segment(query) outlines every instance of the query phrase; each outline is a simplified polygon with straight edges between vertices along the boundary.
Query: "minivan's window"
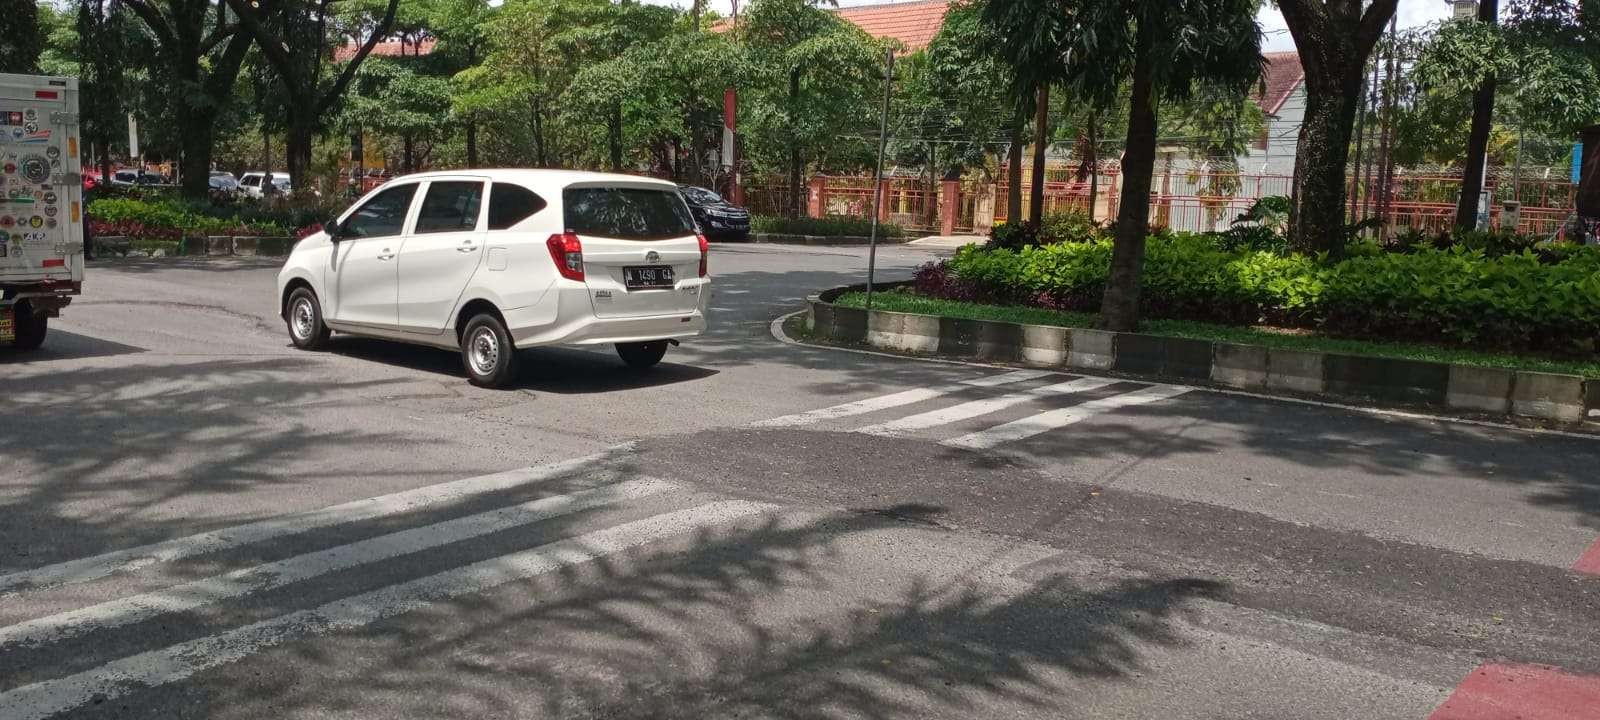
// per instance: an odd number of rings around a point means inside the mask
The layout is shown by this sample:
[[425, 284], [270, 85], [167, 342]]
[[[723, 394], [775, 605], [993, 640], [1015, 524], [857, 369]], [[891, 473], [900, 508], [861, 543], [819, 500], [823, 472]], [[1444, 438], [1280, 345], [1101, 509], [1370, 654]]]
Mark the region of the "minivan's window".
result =
[[435, 181], [430, 184], [422, 202], [414, 230], [416, 234], [469, 231], [476, 229], [481, 203], [483, 183], [468, 181]]
[[724, 203], [723, 199], [716, 193], [706, 189], [692, 186], [682, 188], [682, 191], [687, 198], [692, 201], [704, 205], [714, 205]]
[[631, 240], [649, 240], [675, 238], [696, 234], [695, 225], [683, 200], [676, 191], [639, 188], [568, 188], [563, 192], [565, 228], [582, 235]]
[[396, 235], [401, 234], [409, 206], [417, 186], [409, 183], [381, 191], [344, 221], [339, 228], [339, 236], [351, 238], [366, 238]]
[[488, 230], [505, 230], [544, 209], [547, 205], [545, 200], [531, 191], [521, 186], [508, 183], [497, 182], [492, 184], [490, 195]]

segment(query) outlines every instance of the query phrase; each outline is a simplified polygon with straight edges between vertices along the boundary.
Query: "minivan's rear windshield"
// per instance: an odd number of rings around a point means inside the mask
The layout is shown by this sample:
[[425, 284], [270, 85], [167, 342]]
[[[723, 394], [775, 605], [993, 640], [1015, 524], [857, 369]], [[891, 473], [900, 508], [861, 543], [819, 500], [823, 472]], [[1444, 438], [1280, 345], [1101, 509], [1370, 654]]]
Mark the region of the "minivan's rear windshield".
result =
[[683, 237], [695, 234], [695, 224], [677, 191], [636, 188], [591, 187], [587, 188], [569, 188], [563, 191], [564, 221], [567, 230], [581, 235], [630, 240], [657, 240]]

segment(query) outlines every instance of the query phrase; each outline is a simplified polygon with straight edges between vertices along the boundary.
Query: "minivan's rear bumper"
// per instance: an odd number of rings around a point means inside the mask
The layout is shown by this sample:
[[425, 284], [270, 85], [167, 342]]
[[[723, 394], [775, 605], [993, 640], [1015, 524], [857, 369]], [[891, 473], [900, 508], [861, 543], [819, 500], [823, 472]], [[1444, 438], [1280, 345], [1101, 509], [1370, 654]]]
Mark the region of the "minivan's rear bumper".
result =
[[503, 313], [514, 344], [519, 348], [553, 345], [589, 345], [686, 338], [703, 334], [707, 328], [706, 312], [709, 300], [709, 282], [698, 283], [698, 304], [688, 311], [648, 316], [605, 318], [595, 316], [590, 305], [589, 290], [581, 285], [562, 287], [562, 281], [554, 291], [559, 293], [556, 323], [550, 324], [548, 310], [532, 307]]

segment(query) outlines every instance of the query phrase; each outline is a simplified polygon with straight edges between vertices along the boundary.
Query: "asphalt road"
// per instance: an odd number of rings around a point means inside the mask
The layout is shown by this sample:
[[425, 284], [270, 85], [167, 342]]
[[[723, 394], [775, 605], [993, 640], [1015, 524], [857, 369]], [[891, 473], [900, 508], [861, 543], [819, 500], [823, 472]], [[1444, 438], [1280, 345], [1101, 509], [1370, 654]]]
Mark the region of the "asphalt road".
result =
[[[527, 351], [516, 391], [471, 388], [452, 353], [342, 337], [324, 354], [292, 350], [275, 312], [275, 261], [243, 259], [117, 261], [91, 267], [84, 296], [64, 313], [40, 354], [0, 357], [0, 718], [1293, 718], [1600, 718], [1600, 578], [1574, 569], [1600, 568], [1600, 440], [1363, 412], [1132, 381], [886, 357], [778, 343], [768, 326], [811, 291], [861, 280], [865, 253], [852, 249], [721, 246], [713, 251], [713, 333], [675, 350], [650, 374], [628, 372], [608, 349]], [[902, 276], [934, 252], [897, 246], [879, 258], [888, 275]]]

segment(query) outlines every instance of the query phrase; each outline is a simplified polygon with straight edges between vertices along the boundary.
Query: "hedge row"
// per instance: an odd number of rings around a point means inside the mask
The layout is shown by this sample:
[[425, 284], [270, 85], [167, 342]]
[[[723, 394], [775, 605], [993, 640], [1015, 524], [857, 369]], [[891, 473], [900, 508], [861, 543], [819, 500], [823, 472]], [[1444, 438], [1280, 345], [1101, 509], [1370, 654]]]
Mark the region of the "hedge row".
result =
[[[1375, 247], [1359, 246], [1357, 256], [1332, 264], [1304, 255], [1228, 249], [1211, 236], [1159, 235], [1149, 238], [1143, 278], [1142, 309], [1147, 316], [1239, 324], [1265, 324], [1316, 329], [1353, 337], [1432, 340], [1488, 347], [1592, 352], [1600, 333], [1600, 248], [1569, 250], [1557, 263], [1532, 251], [1491, 257], [1478, 250], [1421, 248], [1405, 254], [1379, 252]], [[1112, 246], [1108, 239], [1010, 250], [968, 247], [945, 264], [925, 266], [917, 275], [919, 291], [939, 297], [1092, 312], [1097, 310], [1109, 271]]]
[[[828, 216], [820, 218], [786, 218], [760, 215], [751, 217], [752, 232], [764, 233], [836, 237], [845, 236], [870, 236], [872, 220], [839, 216]], [[898, 225], [887, 223], [879, 223], [878, 230], [880, 237], [899, 238], [904, 236], [904, 229]]]

